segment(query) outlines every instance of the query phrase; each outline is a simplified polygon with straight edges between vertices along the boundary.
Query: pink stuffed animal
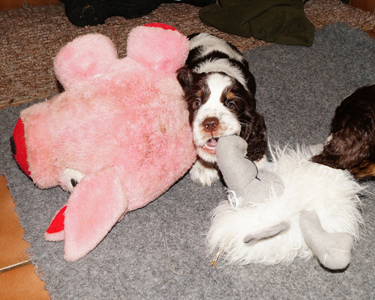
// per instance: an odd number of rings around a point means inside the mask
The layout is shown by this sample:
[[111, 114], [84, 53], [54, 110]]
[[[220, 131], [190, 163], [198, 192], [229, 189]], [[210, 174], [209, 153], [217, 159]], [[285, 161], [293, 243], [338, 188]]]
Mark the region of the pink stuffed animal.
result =
[[46, 239], [52, 241], [65, 240], [65, 260], [74, 261], [84, 256], [94, 248], [126, 213], [144, 206], [162, 194], [188, 170], [196, 159], [191, 130], [188, 121], [188, 113], [181, 88], [176, 78], [176, 70], [184, 65], [189, 49], [189, 42], [187, 38], [170, 26], [161, 23], [133, 28], [128, 39], [127, 57], [118, 60], [116, 50], [110, 39], [100, 34], [90, 34], [76, 38], [61, 49], [54, 61], [55, 74], [65, 91], [48, 101], [36, 104], [22, 111], [13, 134], [14, 157], [25, 173], [29, 175], [37, 186], [44, 189], [58, 185], [72, 193], [68, 202], [55, 216], [45, 234]]

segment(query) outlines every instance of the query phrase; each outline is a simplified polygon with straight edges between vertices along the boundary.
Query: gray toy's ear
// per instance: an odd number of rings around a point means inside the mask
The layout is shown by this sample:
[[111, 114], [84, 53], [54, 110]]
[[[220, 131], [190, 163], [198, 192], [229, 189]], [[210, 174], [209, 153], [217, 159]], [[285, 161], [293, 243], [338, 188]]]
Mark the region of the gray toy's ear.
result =
[[267, 239], [283, 233], [288, 231], [290, 227], [289, 223], [285, 221], [282, 222], [276, 225], [257, 232], [255, 233], [251, 233], [245, 236], [244, 241], [248, 246], [252, 245], [261, 240]]

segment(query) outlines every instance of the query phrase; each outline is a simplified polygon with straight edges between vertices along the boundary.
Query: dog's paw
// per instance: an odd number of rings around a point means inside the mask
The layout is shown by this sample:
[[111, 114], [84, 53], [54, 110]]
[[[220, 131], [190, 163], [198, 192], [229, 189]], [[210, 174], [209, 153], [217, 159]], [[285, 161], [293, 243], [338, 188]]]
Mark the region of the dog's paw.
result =
[[209, 186], [215, 181], [219, 179], [219, 173], [217, 169], [211, 166], [207, 166], [205, 165], [198, 159], [191, 169], [190, 171], [190, 175], [193, 181], [200, 183], [204, 186], [206, 185]]
[[265, 169], [268, 161], [267, 160], [267, 155], [265, 154], [260, 160], [256, 161], [254, 161], [255, 165], [257, 166], [258, 170], [263, 169]]

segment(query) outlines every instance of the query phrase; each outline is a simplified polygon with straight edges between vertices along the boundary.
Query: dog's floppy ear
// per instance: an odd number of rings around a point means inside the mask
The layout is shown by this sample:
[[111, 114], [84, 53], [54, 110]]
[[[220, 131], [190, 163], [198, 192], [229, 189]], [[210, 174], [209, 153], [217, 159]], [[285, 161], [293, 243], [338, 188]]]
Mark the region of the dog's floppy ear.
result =
[[257, 161], [263, 158], [267, 151], [267, 132], [265, 123], [264, 119], [261, 115], [256, 112], [251, 112], [250, 116], [246, 117], [246, 120], [240, 120], [246, 125], [242, 129], [240, 136], [245, 139], [248, 144], [247, 153], [247, 157], [254, 161]]
[[192, 88], [194, 83], [194, 77], [192, 71], [186, 67], [181, 67], [177, 72], [177, 79], [179, 82], [185, 94], [188, 94]]
[[346, 169], [352, 172], [353, 175], [358, 179], [365, 178], [373, 176], [374, 168], [373, 164], [368, 160], [371, 156], [370, 141], [365, 139], [365, 137], [361, 135], [357, 136], [353, 133], [356, 131], [351, 132], [352, 128], [343, 128], [343, 129], [331, 135], [321, 153], [311, 158], [311, 161], [337, 169]]

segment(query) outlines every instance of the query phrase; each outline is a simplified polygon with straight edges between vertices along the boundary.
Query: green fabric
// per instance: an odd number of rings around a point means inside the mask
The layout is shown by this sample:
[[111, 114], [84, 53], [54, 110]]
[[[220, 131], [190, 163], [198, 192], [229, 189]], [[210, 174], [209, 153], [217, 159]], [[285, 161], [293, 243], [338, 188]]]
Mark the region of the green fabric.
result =
[[313, 42], [314, 32], [315, 29], [313, 25], [305, 16], [303, 5], [303, 1], [299, 0], [219, 0], [220, 5], [213, 4], [203, 7], [199, 12], [200, 19], [207, 25], [215, 27], [221, 31], [245, 37], [254, 37], [258, 39], [279, 44], [300, 45], [311, 46]]

